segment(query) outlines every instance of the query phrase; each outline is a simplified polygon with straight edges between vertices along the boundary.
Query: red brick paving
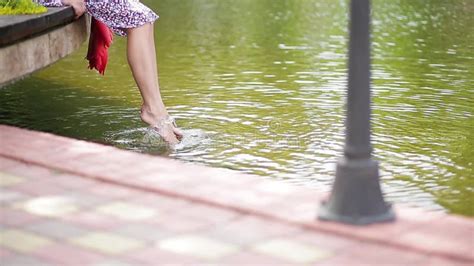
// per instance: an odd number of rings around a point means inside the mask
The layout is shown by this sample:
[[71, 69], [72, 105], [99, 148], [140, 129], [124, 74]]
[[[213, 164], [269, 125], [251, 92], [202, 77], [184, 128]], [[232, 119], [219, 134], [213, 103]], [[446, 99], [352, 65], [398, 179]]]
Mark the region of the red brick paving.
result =
[[[3, 265], [17, 265], [23, 263], [44, 263], [54, 265], [93, 265], [104, 263], [135, 265], [157, 265], [170, 264], [193, 265], [214, 263], [220, 265], [431, 265], [474, 265], [474, 223], [472, 219], [397, 206], [397, 222], [360, 227], [317, 221], [315, 218], [319, 201], [327, 195], [317, 191], [222, 169], [209, 168], [159, 157], [129, 152], [106, 146], [7, 126], [0, 125], [0, 171], [1, 189], [9, 194], [1, 204], [0, 237], [0, 255]], [[63, 230], [63, 234], [51, 230]]]

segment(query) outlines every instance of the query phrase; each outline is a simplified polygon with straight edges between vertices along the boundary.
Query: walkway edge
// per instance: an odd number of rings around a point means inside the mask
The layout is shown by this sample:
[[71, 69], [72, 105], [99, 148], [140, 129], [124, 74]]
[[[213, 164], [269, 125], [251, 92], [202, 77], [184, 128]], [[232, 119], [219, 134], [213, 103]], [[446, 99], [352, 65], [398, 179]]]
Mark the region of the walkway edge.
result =
[[[0, 125], [0, 156], [66, 172], [107, 183], [186, 200], [254, 216], [315, 231], [323, 232], [358, 240], [413, 251], [431, 256], [443, 257], [461, 262], [474, 262], [474, 223], [472, 219], [411, 209], [406, 207], [397, 208], [399, 220], [395, 223], [374, 225], [363, 227], [350, 226], [315, 220], [317, 204], [323, 197], [322, 193], [310, 189], [283, 184], [273, 181], [224, 169], [219, 169], [179, 162], [175, 160], [130, 152], [99, 144], [62, 137], [50, 134]], [[264, 189], [277, 186], [275, 191]]]

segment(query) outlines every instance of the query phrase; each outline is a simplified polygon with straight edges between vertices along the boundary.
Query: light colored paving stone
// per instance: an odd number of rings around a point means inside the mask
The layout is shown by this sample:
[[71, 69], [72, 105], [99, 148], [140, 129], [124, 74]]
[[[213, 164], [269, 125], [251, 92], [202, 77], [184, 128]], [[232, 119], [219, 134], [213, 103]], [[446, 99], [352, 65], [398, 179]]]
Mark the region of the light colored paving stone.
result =
[[12, 175], [6, 173], [0, 172], [0, 187], [6, 187], [18, 184], [24, 182], [25, 180], [24, 178]]
[[112, 200], [104, 196], [100, 196], [89, 193], [88, 192], [79, 190], [80, 191], [76, 191], [69, 194], [67, 196], [75, 200], [76, 202], [81, 208], [90, 209], [97, 207], [97, 206], [105, 204], [112, 201]]
[[272, 223], [271, 225], [268, 221], [249, 216], [243, 216], [225, 224], [219, 224], [207, 232], [207, 235], [213, 238], [242, 246], [247, 246], [271, 238], [280, 238], [295, 234], [299, 231], [297, 228], [285, 225]]
[[56, 243], [36, 250], [29, 255], [34, 255], [47, 261], [51, 263], [51, 265], [63, 265], [68, 266], [83, 265], [87, 265], [101, 261], [105, 259], [102, 255], [92, 251], [77, 247], [78, 246], [62, 243]]
[[283, 259], [289, 262], [294, 263], [314, 263], [321, 260], [325, 259], [333, 255], [328, 251], [324, 249], [310, 245], [303, 244], [289, 239], [272, 239], [274, 240], [265, 241], [257, 244], [253, 246], [253, 250], [258, 253], [277, 258]]
[[14, 227], [25, 226], [25, 225], [34, 223], [41, 219], [37, 216], [36, 215], [32, 215], [22, 210], [13, 209], [8, 206], [1, 206], [0, 213], [0, 224], [7, 227]]
[[31, 252], [35, 250], [46, 246], [52, 244], [50, 240], [41, 236], [20, 230], [11, 229], [9, 230], [0, 231], [0, 245], [11, 249], [15, 251], [27, 253]]
[[262, 192], [276, 194], [285, 195], [290, 194], [296, 191], [296, 190], [295, 186], [289, 186], [288, 184], [284, 183], [275, 182], [269, 181], [265, 181], [267, 182], [261, 182], [260, 184], [256, 185], [254, 189], [255, 189]]
[[74, 199], [68, 197], [62, 196], [47, 196], [43, 197], [34, 198], [25, 202], [18, 204], [17, 207], [23, 210], [32, 214], [41, 216], [58, 217], [73, 213], [79, 210], [78, 206], [75, 203]]
[[37, 258], [30, 256], [21, 255], [19, 256], [15, 256], [7, 258], [1, 260], [0, 263], [3, 266], [50, 266], [52, 265], [48, 263], [38, 258]]
[[0, 203], [11, 203], [17, 201], [23, 200], [29, 197], [25, 194], [20, 192], [4, 189], [0, 189]]
[[134, 250], [143, 247], [144, 243], [135, 239], [122, 236], [114, 234], [102, 232], [94, 232], [83, 236], [71, 239], [71, 243], [103, 253], [111, 255], [116, 255]]
[[108, 204], [100, 206], [97, 209], [98, 212], [108, 215], [113, 216], [120, 219], [133, 221], [137, 221], [149, 219], [155, 216], [156, 212], [154, 209], [143, 207], [139, 205], [131, 204], [124, 202], [113, 202]]
[[135, 238], [141, 240], [146, 240], [152, 242], [154, 242], [171, 236], [173, 233], [162, 228], [156, 225], [141, 224], [143, 223], [138, 224], [134, 223], [135, 224], [127, 224], [112, 231], [121, 235], [130, 237]]
[[41, 235], [53, 238], [62, 240], [81, 236], [87, 233], [87, 230], [64, 222], [52, 220], [44, 221], [43, 222], [35, 223], [24, 228], [27, 229], [26, 230], [37, 233]]
[[93, 266], [137, 266], [137, 264], [135, 263], [128, 263], [116, 260], [106, 260], [108, 261], [103, 261], [98, 263], [90, 264], [88, 265]]
[[9, 256], [13, 256], [14, 254], [13, 252], [4, 248], [0, 246], [0, 263], [2, 259], [2, 258], [9, 257]]
[[107, 231], [112, 230], [123, 225], [124, 224], [122, 220], [115, 219], [105, 215], [95, 212], [91, 210], [87, 210], [78, 213], [74, 213], [70, 215], [63, 217], [62, 220], [70, 224], [75, 225], [90, 231]]
[[158, 246], [162, 249], [171, 252], [179, 254], [191, 256], [199, 258], [216, 260], [221, 258], [232, 254], [238, 251], [238, 247], [230, 244], [205, 237], [196, 235], [184, 235], [178, 237], [170, 238], [159, 242]]

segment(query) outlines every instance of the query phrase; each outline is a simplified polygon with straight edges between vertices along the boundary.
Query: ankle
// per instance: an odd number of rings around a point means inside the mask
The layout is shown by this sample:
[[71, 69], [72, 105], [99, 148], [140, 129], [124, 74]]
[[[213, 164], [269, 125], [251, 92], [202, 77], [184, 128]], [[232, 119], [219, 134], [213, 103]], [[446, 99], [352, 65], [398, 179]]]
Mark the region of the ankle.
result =
[[156, 105], [152, 105], [142, 104], [141, 109], [142, 114], [143, 112], [154, 115], [160, 115], [167, 114], [167, 112], [166, 107], [162, 104]]
[[154, 125], [154, 124], [161, 119], [165, 118], [168, 116], [168, 112], [164, 106], [159, 108], [152, 108], [148, 107], [150, 106], [142, 105], [141, 110], [141, 117], [142, 121], [150, 125]]

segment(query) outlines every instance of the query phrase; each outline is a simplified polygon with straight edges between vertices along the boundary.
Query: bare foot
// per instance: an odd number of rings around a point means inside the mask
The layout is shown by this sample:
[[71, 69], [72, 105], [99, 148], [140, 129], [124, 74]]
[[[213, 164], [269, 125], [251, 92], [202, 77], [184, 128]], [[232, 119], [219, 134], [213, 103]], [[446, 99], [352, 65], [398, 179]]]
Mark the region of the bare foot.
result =
[[166, 110], [159, 112], [152, 112], [144, 106], [142, 106], [141, 111], [141, 120], [151, 126], [166, 142], [173, 145], [178, 143], [182, 139], [183, 135], [182, 131], [178, 128], [177, 128], [175, 123], [173, 119], [169, 116]]

